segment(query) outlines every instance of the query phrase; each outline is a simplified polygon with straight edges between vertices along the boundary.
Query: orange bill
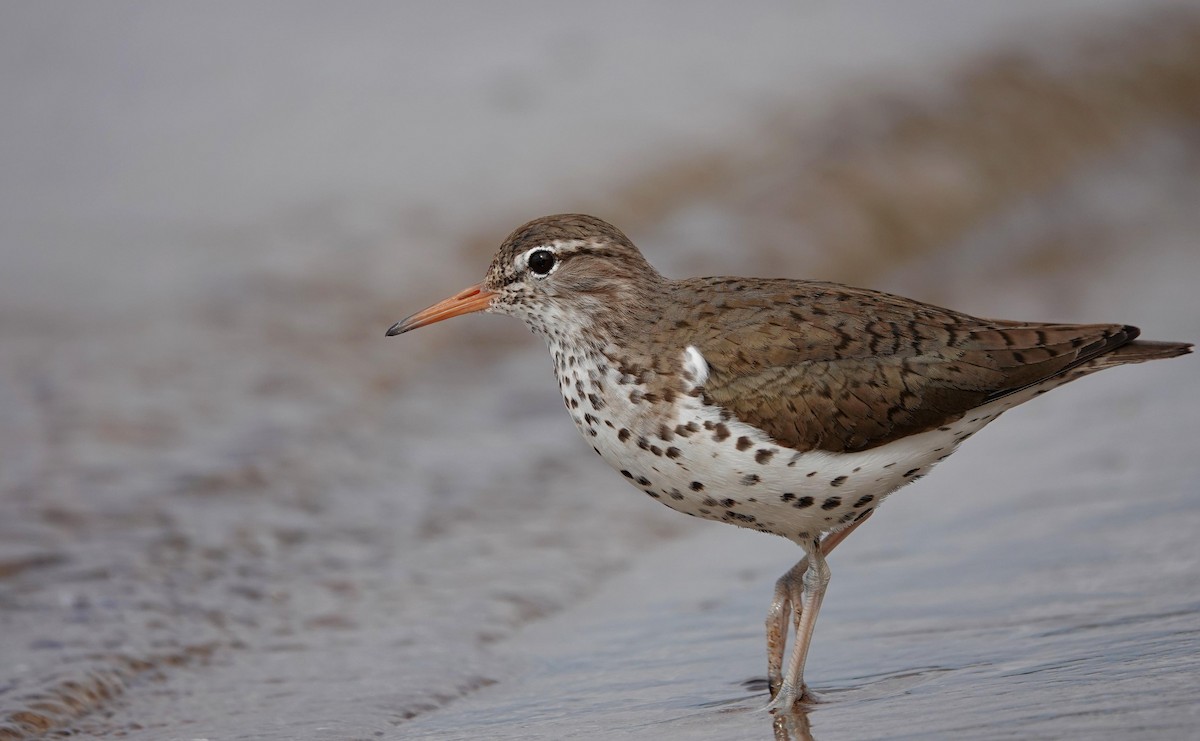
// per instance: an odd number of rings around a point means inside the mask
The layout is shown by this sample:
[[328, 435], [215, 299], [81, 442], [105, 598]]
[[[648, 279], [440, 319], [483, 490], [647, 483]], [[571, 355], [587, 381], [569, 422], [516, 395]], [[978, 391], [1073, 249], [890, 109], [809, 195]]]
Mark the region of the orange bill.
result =
[[426, 325], [464, 314], [485, 310], [495, 294], [482, 288], [482, 284], [476, 284], [442, 301], [414, 314], [395, 324], [387, 331], [386, 336], [395, 336]]

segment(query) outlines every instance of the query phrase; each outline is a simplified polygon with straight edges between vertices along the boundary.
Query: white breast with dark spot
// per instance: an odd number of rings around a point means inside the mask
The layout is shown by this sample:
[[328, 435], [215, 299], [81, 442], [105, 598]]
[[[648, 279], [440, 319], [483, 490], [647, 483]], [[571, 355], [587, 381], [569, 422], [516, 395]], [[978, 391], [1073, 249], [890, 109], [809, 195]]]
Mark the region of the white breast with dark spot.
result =
[[980, 407], [956, 422], [860, 452], [797, 451], [774, 442], [767, 435], [691, 394], [707, 380], [708, 365], [694, 346], [683, 350], [684, 382], [670, 406], [645, 400], [651, 391], [595, 357], [572, 354], [550, 338], [563, 397], [578, 428], [603, 459], [646, 493], [679, 512], [781, 535], [798, 542], [848, 525], [892, 492], [927, 472], [935, 463], [949, 455], [965, 439], [1006, 410], [1035, 393], [1035, 389]]

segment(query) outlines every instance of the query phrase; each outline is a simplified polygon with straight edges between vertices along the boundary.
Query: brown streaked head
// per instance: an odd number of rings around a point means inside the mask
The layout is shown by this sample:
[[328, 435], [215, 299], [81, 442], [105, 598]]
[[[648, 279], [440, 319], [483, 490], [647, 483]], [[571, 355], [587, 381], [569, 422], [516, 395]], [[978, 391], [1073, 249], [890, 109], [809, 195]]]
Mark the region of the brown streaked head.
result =
[[621, 308], [636, 300], [643, 289], [653, 290], [665, 281], [622, 232], [601, 219], [581, 214], [560, 214], [536, 219], [515, 230], [501, 245], [482, 281], [395, 324], [386, 333], [393, 336], [452, 317], [480, 311], [513, 315], [525, 321], [535, 332], [545, 333], [549, 316], [588, 325], [591, 314]]

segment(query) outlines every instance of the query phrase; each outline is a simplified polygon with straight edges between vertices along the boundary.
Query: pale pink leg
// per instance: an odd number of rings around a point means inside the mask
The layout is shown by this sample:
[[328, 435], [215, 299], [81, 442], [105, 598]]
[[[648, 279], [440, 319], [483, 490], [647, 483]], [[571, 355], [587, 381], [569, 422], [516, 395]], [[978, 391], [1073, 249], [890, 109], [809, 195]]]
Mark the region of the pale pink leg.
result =
[[[766, 621], [768, 657], [768, 686], [773, 699], [768, 708], [789, 707], [804, 696], [803, 670], [816, 618], [829, 576], [829, 570], [824, 558], [855, 529], [870, 517], [870, 510], [863, 517], [842, 530], [829, 534], [818, 544], [806, 549], [807, 555], [803, 558], [777, 581]], [[788, 617], [792, 618], [796, 639], [786, 680], [781, 671], [787, 639]], [[810, 561], [820, 564], [814, 569], [809, 568]]]

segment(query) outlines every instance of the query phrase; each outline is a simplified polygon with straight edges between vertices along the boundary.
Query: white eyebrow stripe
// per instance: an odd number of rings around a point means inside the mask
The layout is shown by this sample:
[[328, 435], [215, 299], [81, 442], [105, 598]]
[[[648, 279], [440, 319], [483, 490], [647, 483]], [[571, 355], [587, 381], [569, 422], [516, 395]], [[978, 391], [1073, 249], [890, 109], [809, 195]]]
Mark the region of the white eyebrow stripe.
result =
[[561, 263], [562, 258], [583, 250], [588, 246], [584, 240], [555, 240], [555, 241], [543, 243], [530, 248], [519, 254], [513, 260], [514, 268], [519, 271], [528, 267], [528, 259], [531, 254], [541, 250], [547, 250], [559, 258], [550, 272], [545, 275], [538, 275], [537, 278], [544, 278], [554, 273]]

